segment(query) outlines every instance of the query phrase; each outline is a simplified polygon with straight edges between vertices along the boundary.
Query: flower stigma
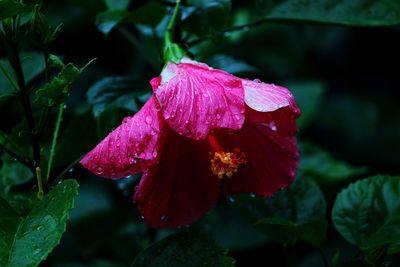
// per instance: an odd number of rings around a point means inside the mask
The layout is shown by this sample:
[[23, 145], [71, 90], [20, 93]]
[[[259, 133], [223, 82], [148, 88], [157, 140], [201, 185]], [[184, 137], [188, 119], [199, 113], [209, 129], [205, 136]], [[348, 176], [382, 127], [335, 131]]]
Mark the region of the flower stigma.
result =
[[230, 178], [237, 172], [240, 165], [245, 165], [247, 162], [245, 153], [238, 148], [234, 148], [232, 152], [225, 151], [214, 136], [210, 135], [208, 139], [211, 148], [210, 157], [211, 169], [213, 174], [218, 176], [219, 179], [223, 179], [225, 177]]

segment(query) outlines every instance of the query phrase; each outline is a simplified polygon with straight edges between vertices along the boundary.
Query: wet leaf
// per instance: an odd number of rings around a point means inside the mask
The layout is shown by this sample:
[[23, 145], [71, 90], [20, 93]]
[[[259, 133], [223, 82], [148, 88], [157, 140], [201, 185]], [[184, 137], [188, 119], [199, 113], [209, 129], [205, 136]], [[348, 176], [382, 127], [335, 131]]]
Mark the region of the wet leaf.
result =
[[399, 252], [400, 236], [399, 223], [400, 225], [400, 177], [396, 176], [381, 176], [380, 175], [370, 177], [352, 184], [338, 195], [333, 207], [332, 216], [333, 223], [340, 234], [349, 242], [356, 245], [363, 250], [369, 252], [387, 246], [390, 254]]
[[26, 217], [20, 217], [7, 206], [0, 198], [0, 248], [0, 265], [10, 267], [32, 267], [36, 266], [47, 257], [47, 256], [60, 241], [62, 235], [66, 228], [66, 222], [68, 218], [69, 210], [74, 206], [74, 199], [77, 194], [78, 183], [74, 180], [66, 180], [58, 185], [52, 190], [40, 201], [36, 204]]
[[185, 267], [234, 267], [234, 260], [231, 258], [226, 256], [226, 251], [215, 244], [215, 243], [212, 239], [205, 235], [188, 231], [184, 231], [172, 235], [152, 245], [139, 254], [132, 265], [132, 267], [160, 267], [164, 266]]
[[391, 0], [369, 1], [360, 0], [350, 1], [343, 1], [321, 0], [316, 1], [310, 0], [295, 0], [277, 1], [272, 5], [270, 1], [264, 0], [258, 0], [258, 11], [262, 10], [262, 13], [266, 19], [271, 20], [298, 22], [303, 22], [323, 23], [344, 25], [353, 26], [371, 26], [394, 25], [400, 23], [400, 2]]

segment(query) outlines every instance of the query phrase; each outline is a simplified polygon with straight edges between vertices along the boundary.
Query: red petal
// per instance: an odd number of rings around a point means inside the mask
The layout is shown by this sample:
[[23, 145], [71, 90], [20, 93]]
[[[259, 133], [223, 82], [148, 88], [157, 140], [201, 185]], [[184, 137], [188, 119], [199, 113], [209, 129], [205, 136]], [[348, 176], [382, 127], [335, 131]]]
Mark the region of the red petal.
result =
[[98, 145], [83, 158], [80, 163], [86, 168], [92, 172], [100, 176], [112, 178], [119, 178], [140, 172], [146, 169], [154, 163], [158, 153], [157, 151], [159, 146], [160, 135], [163, 124], [162, 118], [156, 110], [156, 102], [152, 96], [138, 113], [131, 117], [124, 118], [123, 123], [98, 144]]
[[190, 63], [182, 63], [178, 65], [171, 63], [168, 64], [161, 74], [162, 78], [160, 86], [156, 89], [155, 93], [161, 104], [164, 118], [174, 131], [187, 137], [199, 140], [206, 138], [211, 129], [219, 128], [240, 129], [244, 120], [244, 93], [242, 83], [240, 79], [220, 70], [213, 70], [206, 65], [190, 61]]
[[172, 228], [190, 224], [196, 220], [204, 213], [215, 205], [219, 195], [218, 180], [211, 172], [207, 146], [204, 142], [197, 142], [179, 135], [172, 130], [168, 130], [162, 153], [158, 165], [155, 165], [145, 172], [141, 180], [134, 197], [139, 210], [148, 224], [152, 227], [157, 228]]
[[223, 133], [219, 137], [224, 147], [231, 149], [237, 147], [246, 154], [247, 164], [239, 167], [238, 172], [229, 179], [224, 179], [224, 192], [228, 195], [239, 193], [256, 193], [262, 196], [270, 196], [279, 189], [288, 185], [293, 181], [298, 164], [298, 152], [296, 139], [294, 135], [296, 131], [295, 119], [297, 115], [293, 113], [290, 108], [285, 108], [279, 109], [273, 112], [263, 113], [246, 108], [246, 119], [242, 129], [233, 133]]
[[245, 101], [248, 106], [257, 111], [263, 112], [267, 112], [274, 111], [280, 108], [285, 107], [289, 107], [296, 113], [300, 113], [294, 98], [290, 91], [283, 87], [271, 84], [264, 83], [260, 81], [253, 81], [242, 79], [243, 84], [245, 92]]

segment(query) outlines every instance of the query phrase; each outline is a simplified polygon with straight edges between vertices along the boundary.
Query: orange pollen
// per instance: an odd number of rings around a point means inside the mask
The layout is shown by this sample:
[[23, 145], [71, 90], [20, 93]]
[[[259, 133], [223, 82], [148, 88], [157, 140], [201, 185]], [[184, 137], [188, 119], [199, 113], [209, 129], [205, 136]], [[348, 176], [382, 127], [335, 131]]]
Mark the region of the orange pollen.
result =
[[217, 175], [220, 179], [224, 178], [224, 174], [228, 178], [232, 177], [234, 173], [236, 173], [240, 165], [244, 165], [247, 163], [245, 153], [239, 150], [239, 148], [235, 148], [232, 152], [214, 152], [214, 154], [210, 153], [211, 155], [211, 169], [213, 174]]

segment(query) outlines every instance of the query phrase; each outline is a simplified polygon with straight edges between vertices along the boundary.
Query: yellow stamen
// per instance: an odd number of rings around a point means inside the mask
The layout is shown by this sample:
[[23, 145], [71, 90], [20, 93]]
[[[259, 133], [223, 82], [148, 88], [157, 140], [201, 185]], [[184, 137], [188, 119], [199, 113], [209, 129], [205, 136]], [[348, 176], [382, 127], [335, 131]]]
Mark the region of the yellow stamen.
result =
[[236, 173], [240, 165], [246, 165], [246, 160], [245, 153], [240, 151], [240, 149], [236, 148], [231, 152], [214, 152], [214, 154], [211, 154], [211, 169], [213, 174], [217, 175], [220, 179], [224, 178], [224, 174], [228, 178], [232, 177], [234, 173]]

